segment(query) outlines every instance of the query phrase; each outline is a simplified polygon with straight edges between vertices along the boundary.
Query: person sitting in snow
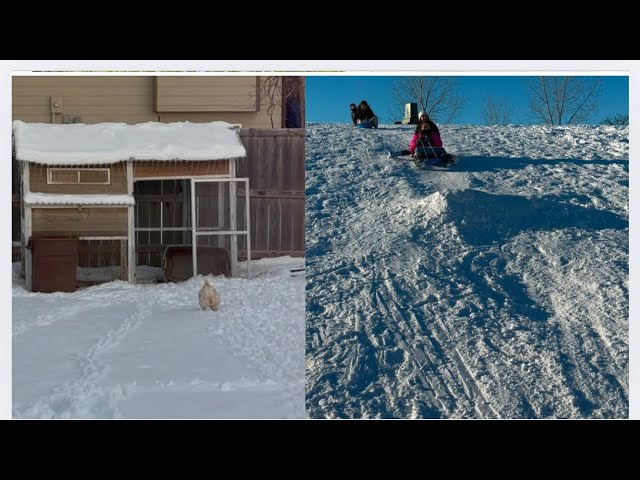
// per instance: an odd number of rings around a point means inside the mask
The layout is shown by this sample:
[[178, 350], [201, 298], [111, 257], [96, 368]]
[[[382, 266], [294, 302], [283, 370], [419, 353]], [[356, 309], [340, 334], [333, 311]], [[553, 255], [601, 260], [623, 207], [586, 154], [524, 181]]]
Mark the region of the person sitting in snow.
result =
[[378, 128], [378, 117], [374, 113], [371, 108], [365, 100], [360, 102], [358, 109], [358, 113], [359, 123], [365, 122], [372, 123], [374, 128]]
[[410, 155], [414, 156], [416, 148], [419, 146], [427, 146], [430, 144], [434, 147], [442, 147], [442, 142], [439, 130], [436, 124], [430, 120], [429, 116], [426, 112], [422, 111], [419, 114], [419, 123], [416, 127], [415, 132], [410, 142], [408, 150], [403, 150], [399, 153], [402, 155]]
[[351, 115], [352, 121], [354, 126], [356, 126], [360, 117], [358, 108], [355, 103], [351, 103], [350, 105]]
[[439, 130], [436, 124], [430, 120], [429, 116], [426, 112], [422, 111], [419, 114], [419, 123], [410, 142], [409, 149], [409, 153], [413, 156], [415, 156], [416, 147], [421, 146], [442, 147], [443, 143], [441, 139]]
[[[429, 115], [425, 112], [421, 111], [418, 116], [419, 120], [419, 124], [418, 126], [422, 123], [426, 123], [429, 125], [430, 129], [431, 130], [437, 134], [439, 139], [440, 134], [439, 130], [436, 124], [431, 120]], [[416, 134], [418, 131], [418, 127], [416, 127]]]
[[[419, 147], [425, 147], [428, 155], [436, 154], [437, 157], [450, 163], [455, 163], [456, 156], [447, 153], [442, 146], [443, 144], [441, 139], [439, 130], [436, 124], [430, 120], [429, 115], [424, 112], [420, 112], [419, 117], [420, 122], [416, 128], [410, 143], [408, 150], [403, 150], [399, 155], [411, 155], [416, 161], [420, 161], [417, 157], [416, 152]], [[422, 160], [425, 157], [421, 156]]]

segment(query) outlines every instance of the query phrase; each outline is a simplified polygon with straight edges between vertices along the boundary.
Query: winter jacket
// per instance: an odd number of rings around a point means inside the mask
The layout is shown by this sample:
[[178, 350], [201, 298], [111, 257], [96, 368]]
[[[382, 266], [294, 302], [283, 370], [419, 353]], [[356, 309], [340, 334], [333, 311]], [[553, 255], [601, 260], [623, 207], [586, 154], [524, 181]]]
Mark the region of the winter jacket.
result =
[[351, 111], [351, 116], [353, 124], [354, 125], [356, 125], [358, 120], [361, 119], [359, 110], [357, 109]]
[[375, 115], [372, 110], [369, 106], [364, 107], [366, 108], [360, 108], [358, 109], [359, 115], [361, 119], [368, 120], [374, 117]]
[[[431, 126], [430, 127], [431, 130], [436, 132], [439, 136], [439, 130], [437, 126], [433, 121], [429, 120], [428, 121], [427, 123]], [[416, 134], [419, 130], [420, 125], [417, 125], [416, 128], [415, 132]]]
[[[435, 129], [430, 131], [428, 135], [429, 141], [432, 147], [442, 147], [443, 145], [442, 141], [438, 132]], [[413, 136], [409, 146], [409, 150], [413, 156], [417, 147], [422, 145], [420, 139], [420, 133], [416, 132]], [[428, 146], [427, 144], [423, 146]]]

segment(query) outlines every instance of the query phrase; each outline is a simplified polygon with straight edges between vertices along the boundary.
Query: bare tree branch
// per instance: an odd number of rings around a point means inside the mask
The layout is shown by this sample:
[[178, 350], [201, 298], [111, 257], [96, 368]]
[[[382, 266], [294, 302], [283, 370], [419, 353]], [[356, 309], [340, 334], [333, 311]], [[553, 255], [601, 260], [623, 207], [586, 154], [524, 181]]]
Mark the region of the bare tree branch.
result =
[[[250, 97], [256, 105], [256, 109], [262, 109], [269, 115], [272, 128], [276, 128], [274, 117], [277, 113], [281, 112], [283, 107], [291, 97], [301, 99], [302, 107], [304, 101], [303, 88], [303, 78], [291, 77], [297, 79], [297, 81], [287, 83], [288, 88], [283, 91], [283, 81], [285, 77], [277, 76], [268, 76], [264, 77], [259, 77], [256, 92]], [[277, 125], [278, 129], [281, 126]]]
[[391, 95], [394, 106], [398, 111], [403, 111], [405, 103], [417, 103], [419, 110], [427, 112], [432, 120], [442, 123], [450, 123], [460, 116], [466, 99], [459, 92], [458, 78], [452, 77], [434, 77], [413, 76], [409, 77], [398, 77], [391, 86]]
[[483, 108], [482, 112], [485, 125], [506, 125], [510, 124], [513, 110], [513, 105], [507, 98], [495, 99], [492, 97], [487, 97], [483, 103]]
[[629, 126], [629, 116], [630, 115], [626, 114], [619, 113], [613, 116], [605, 118], [602, 122], [602, 125], [625, 126]]
[[598, 110], [598, 98], [602, 92], [600, 77], [537, 77], [527, 81], [527, 86], [530, 94], [529, 105], [532, 118], [543, 123], [550, 125], [577, 124], [585, 122]]

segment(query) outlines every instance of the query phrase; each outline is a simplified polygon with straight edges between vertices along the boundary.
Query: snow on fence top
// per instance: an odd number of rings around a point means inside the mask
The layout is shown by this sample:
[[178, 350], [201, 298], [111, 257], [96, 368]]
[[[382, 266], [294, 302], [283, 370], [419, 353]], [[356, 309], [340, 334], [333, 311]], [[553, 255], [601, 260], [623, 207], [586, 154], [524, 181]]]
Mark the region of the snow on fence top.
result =
[[123, 123], [77, 124], [43, 124], [14, 121], [13, 127], [17, 160], [46, 164], [83, 165], [88, 164], [108, 164], [126, 160], [212, 160], [245, 157], [246, 151], [232, 125], [226, 122], [194, 123], [187, 122], [165, 123], [150, 122], [141, 124], [130, 125]]

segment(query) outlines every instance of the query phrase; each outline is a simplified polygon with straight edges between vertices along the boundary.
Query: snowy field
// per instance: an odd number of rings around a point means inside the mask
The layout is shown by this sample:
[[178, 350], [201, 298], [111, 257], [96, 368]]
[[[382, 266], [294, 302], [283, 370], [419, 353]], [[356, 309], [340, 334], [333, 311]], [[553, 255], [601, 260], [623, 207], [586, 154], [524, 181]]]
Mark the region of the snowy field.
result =
[[624, 418], [628, 416], [628, 155], [628, 127], [583, 126], [561, 127], [526, 126], [514, 127], [440, 126], [445, 149], [463, 157], [451, 171], [420, 171], [409, 161], [386, 158], [385, 152], [407, 148], [414, 126], [382, 126], [377, 130], [356, 129], [346, 124], [307, 124], [306, 243], [307, 247], [306, 376], [306, 416], [313, 418]]
[[[20, 263], [13, 264], [13, 417], [21, 418], [304, 418], [304, 272], [290, 272], [304, 267], [304, 258], [281, 257], [252, 262], [252, 279], [209, 277], [221, 296], [221, 306], [217, 312], [199, 310], [198, 292], [204, 282], [202, 276], [180, 283], [131, 285], [121, 280], [81, 289], [73, 293], [28, 293], [19, 274]], [[138, 269], [147, 279], [155, 276], [152, 268]], [[82, 277], [93, 277], [86, 271], [80, 271]]]

